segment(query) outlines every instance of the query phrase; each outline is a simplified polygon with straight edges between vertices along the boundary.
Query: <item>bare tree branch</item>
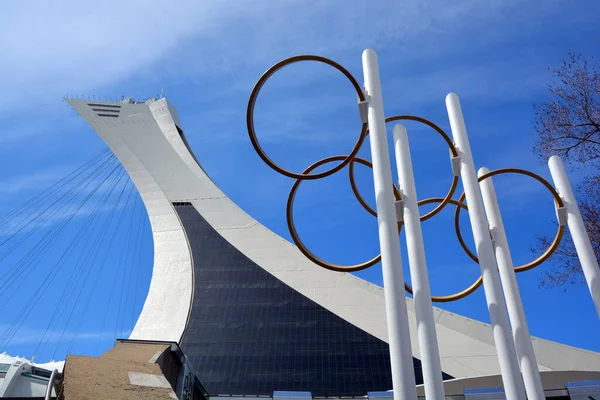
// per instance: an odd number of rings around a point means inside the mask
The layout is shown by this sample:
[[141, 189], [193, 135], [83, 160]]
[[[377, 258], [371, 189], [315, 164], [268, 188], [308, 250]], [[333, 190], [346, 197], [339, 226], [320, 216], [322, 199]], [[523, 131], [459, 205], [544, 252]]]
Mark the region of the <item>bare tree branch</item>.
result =
[[[560, 68], [552, 70], [556, 82], [548, 88], [550, 100], [534, 106], [536, 132], [537, 136], [534, 152], [544, 161], [556, 153], [572, 165], [595, 165], [596, 160], [600, 159], [600, 69], [598, 65], [591, 67], [589, 61], [579, 54], [570, 53], [568, 59], [561, 64]], [[553, 268], [541, 277], [540, 284], [545, 287], [563, 287], [583, 281], [583, 273], [568, 231], [561, 244], [553, 256]], [[594, 174], [586, 179], [578, 188], [578, 203], [597, 257], [600, 259], [600, 174]], [[532, 249], [535, 254], [547, 248], [551, 241], [549, 237], [541, 237]]]

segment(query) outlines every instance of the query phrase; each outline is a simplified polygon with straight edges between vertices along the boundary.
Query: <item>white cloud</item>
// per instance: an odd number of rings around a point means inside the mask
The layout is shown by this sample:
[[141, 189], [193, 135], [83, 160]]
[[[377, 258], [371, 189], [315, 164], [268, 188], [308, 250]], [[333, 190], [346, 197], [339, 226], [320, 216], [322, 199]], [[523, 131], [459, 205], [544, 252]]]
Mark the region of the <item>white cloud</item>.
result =
[[[74, 339], [78, 342], [104, 340], [106, 341], [115, 336], [114, 330], [96, 331], [85, 331], [65, 330], [64, 332], [60, 329], [46, 332], [45, 328], [42, 329], [24, 325], [18, 331], [18, 335], [14, 335], [10, 342], [10, 346], [20, 345], [37, 344], [43, 339], [45, 344], [55, 343], [59, 342], [64, 343]], [[12, 332], [13, 327], [7, 324], [2, 324], [0, 327], [0, 337], [5, 335], [8, 332]], [[127, 337], [131, 334], [131, 329], [124, 329], [116, 332], [117, 338]], [[35, 360], [39, 362], [41, 360]]]
[[[548, 12], [552, 12], [555, 2], [545, 2], [542, 8], [534, 1], [483, 2], [472, 0], [450, 3], [440, 0], [428, 2], [387, 0], [383, 1], [357, 0], [350, 3], [346, 1], [289, 0], [285, 1], [239, 0], [230, 2], [185, 0], [169, 2], [155, 2], [144, 0], [89, 2], [66, 0], [43, 2], [30, 0], [4, 4], [0, 20], [0, 47], [4, 59], [0, 66], [0, 74], [5, 77], [2, 100], [7, 105], [17, 106], [25, 99], [53, 100], [66, 93], [91, 94], [103, 87], [137, 74], [153, 80], [161, 75], [151, 67], [160, 62], [161, 72], [187, 73], [201, 81], [224, 72], [242, 76], [249, 67], [262, 68], [282, 57], [301, 52], [308, 52], [332, 56], [343, 56], [350, 50], [357, 61], [360, 57], [354, 50], [372, 46], [382, 48], [393, 42], [393, 50], [413, 58], [442, 54], [446, 51], [478, 42], [494, 41], [512, 34], [510, 29], [497, 30], [509, 14], [511, 23], [527, 22], [533, 26]], [[478, 36], [469, 38], [469, 34], [475, 30]]]
[[35, 191], [49, 187], [67, 175], [73, 168], [62, 166], [58, 166], [47, 170], [40, 170], [26, 174], [16, 175], [5, 181], [0, 188], [0, 195], [4, 196], [9, 195], [18, 195], [22, 192], [34, 190]]
[[[100, 176], [94, 176], [90, 179], [79, 177], [65, 179], [62, 183], [57, 183], [66, 176], [74, 169], [63, 166], [43, 171], [37, 171], [29, 174], [16, 176], [6, 181], [0, 188], [0, 198], [12, 199], [37, 193], [30, 197], [33, 202], [26, 205], [26, 213], [23, 208], [13, 214], [12, 211], [17, 210], [11, 202], [8, 206], [2, 207], [4, 202], [0, 201], [0, 235], [26, 234], [30, 231], [56, 225], [62, 222], [83, 217], [121, 210], [130, 199], [134, 201], [135, 197], [129, 197], [132, 183], [124, 173], [118, 173], [104, 181], [106, 175]], [[105, 196], [109, 197], [103, 202]], [[51, 186], [56, 183], [57, 187]], [[53, 188], [48, 191], [43, 190]]]
[[119, 80], [137, 71], [145, 65], [153, 62], [172, 46], [197, 30], [199, 26], [208, 27], [215, 7], [203, 2], [190, 1], [177, 5], [163, 2], [155, 3], [144, 1], [123, 1], [84, 2], [73, 0], [63, 0], [55, 2], [24, 1], [5, 5], [0, 20], [0, 37], [4, 38], [0, 43], [5, 60], [0, 67], [0, 74], [11, 77], [4, 89], [19, 95], [20, 100], [26, 97], [54, 96], [68, 92], [82, 93]]

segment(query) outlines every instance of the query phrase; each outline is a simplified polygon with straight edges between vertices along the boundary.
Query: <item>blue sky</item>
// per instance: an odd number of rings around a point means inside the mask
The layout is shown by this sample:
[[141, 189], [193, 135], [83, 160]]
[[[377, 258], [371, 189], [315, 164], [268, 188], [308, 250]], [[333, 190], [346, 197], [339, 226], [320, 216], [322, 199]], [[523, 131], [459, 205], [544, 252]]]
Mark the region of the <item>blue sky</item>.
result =
[[[122, 95], [143, 99], [163, 93], [178, 109], [187, 138], [206, 172], [237, 204], [277, 234], [290, 239], [285, 220], [285, 204], [292, 181], [270, 170], [252, 150], [245, 128], [246, 102], [256, 80], [269, 66], [286, 57], [309, 52], [339, 61], [362, 83], [361, 52], [369, 46], [378, 51], [386, 115], [411, 114], [427, 118], [450, 130], [443, 100], [451, 90], [460, 96], [477, 167], [516, 167], [530, 169], [549, 179], [547, 168], [531, 152], [534, 141], [532, 104], [544, 100], [552, 75], [546, 68], [558, 65], [570, 50], [594, 56], [600, 44], [600, 28], [597, 24], [600, 2], [583, 0], [574, 5], [559, 1], [389, 1], [385, 0], [321, 1], [174, 1], [170, 3], [146, 1], [108, 1], [98, 4], [64, 0], [50, 3], [27, 1], [5, 4], [0, 19], [1, 74], [4, 92], [0, 99], [0, 215], [27, 200], [106, 149], [104, 143], [61, 99], [66, 95], [120, 99]], [[139, 246], [128, 262], [138, 278], [123, 278], [118, 267], [119, 248], [109, 253], [101, 271], [86, 281], [80, 303], [62, 305], [75, 316], [68, 321], [68, 312], [45, 339], [48, 349], [37, 348], [49, 322], [47, 312], [56, 308], [63, 293], [74, 293], [65, 280], [57, 279], [57, 290], [44, 295], [5, 348], [11, 353], [40, 359], [63, 358], [68, 346], [60, 346], [60, 337], [73, 339], [73, 353], [96, 355], [111, 346], [114, 336], [125, 336], [139, 312], [151, 275], [152, 251], [150, 232], [141, 209], [134, 206], [135, 192], [131, 202], [119, 204], [116, 212], [123, 211], [124, 225], [114, 227], [118, 244], [137, 239]], [[360, 124], [354, 91], [338, 72], [321, 65], [302, 63], [279, 72], [264, 88], [256, 108], [257, 131], [265, 149], [281, 165], [297, 172], [324, 156], [348, 153], [357, 137]], [[345, 170], [326, 179], [303, 184], [296, 198], [295, 216], [300, 234], [316, 255], [337, 263], [356, 263], [378, 254], [376, 222], [353, 198]], [[548, 265], [517, 275], [532, 335], [600, 352], [597, 336], [600, 326], [585, 284], [551, 290], [539, 288], [537, 281]], [[495, 181], [516, 265], [530, 260], [529, 247], [538, 235], [553, 233], [554, 212], [551, 199], [541, 186], [521, 177], [500, 177]], [[422, 225], [433, 293], [446, 294], [460, 290], [479, 276], [479, 269], [462, 251], [453, 235], [453, 210], [448, 209]], [[446, 147], [433, 131], [407, 123], [419, 197], [444, 196], [452, 177]], [[482, 289], [467, 299], [442, 305], [444, 309], [489, 322]], [[50, 266], [44, 258], [24, 276], [19, 294], [28, 299]], [[361, 192], [373, 204], [372, 178], [367, 168], [356, 168]], [[0, 316], [0, 336], [18, 315], [20, 303], [13, 301]], [[119, 314], [115, 293], [124, 280], [135, 295]], [[376, 266], [357, 275], [381, 285], [381, 270]], [[70, 226], [63, 241], [75, 235], [85, 216], [85, 211]], [[66, 278], [75, 273], [77, 264], [69, 261], [62, 270]], [[583, 179], [584, 170], [571, 173], [574, 183]], [[467, 216], [463, 214], [463, 232], [469, 231]], [[108, 324], [99, 323], [101, 311], [107, 315]], [[370, 157], [367, 143], [360, 155]], [[0, 270], [11, 267], [7, 261], [0, 263]], [[47, 257], [60, 257], [58, 248]]]

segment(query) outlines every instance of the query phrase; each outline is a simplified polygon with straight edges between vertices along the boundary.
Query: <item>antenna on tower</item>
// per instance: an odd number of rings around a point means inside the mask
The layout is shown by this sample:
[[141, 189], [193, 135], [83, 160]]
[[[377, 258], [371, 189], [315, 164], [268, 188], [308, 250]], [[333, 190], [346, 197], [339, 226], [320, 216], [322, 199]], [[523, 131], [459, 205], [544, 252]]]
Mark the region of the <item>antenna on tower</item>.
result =
[[159, 98], [163, 98], [164, 87], [163, 89], [162, 87], [160, 93]]

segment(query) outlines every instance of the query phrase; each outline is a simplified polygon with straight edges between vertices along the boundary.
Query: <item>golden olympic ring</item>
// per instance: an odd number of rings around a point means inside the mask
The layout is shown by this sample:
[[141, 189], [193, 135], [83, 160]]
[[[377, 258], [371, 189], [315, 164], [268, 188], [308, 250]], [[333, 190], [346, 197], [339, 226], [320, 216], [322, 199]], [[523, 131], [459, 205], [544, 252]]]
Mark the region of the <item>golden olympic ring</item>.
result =
[[[433, 302], [449, 302], [461, 299], [469, 295], [475, 291], [481, 285], [483, 281], [481, 276], [479, 276], [476, 281], [467, 288], [462, 291], [458, 292], [454, 294], [442, 296], [432, 296], [431, 298]], [[419, 206], [428, 204], [433, 203], [442, 203], [446, 198], [429, 198], [419, 201], [418, 204]], [[455, 205], [457, 209], [463, 208], [468, 211], [467, 207], [463, 202], [451, 199], [446, 203]], [[405, 283], [405, 287], [406, 291], [412, 295], [413, 291], [411, 286]]]
[[[341, 65], [324, 57], [312, 55], [300, 55], [283, 60], [269, 68], [260, 78], [253, 89], [247, 106], [247, 128], [252, 145], [264, 162], [276, 171], [295, 180], [290, 192], [286, 207], [287, 224], [294, 243], [305, 256], [319, 266], [333, 271], [348, 272], [357, 271], [368, 268], [380, 261], [380, 255], [362, 263], [351, 265], [337, 265], [321, 259], [312, 253], [301, 240], [296, 230], [293, 217], [293, 205], [296, 193], [303, 180], [314, 180], [329, 176], [339, 171], [347, 165], [349, 166], [349, 177], [352, 190], [356, 198], [363, 208], [373, 216], [377, 215], [376, 211], [366, 203], [357, 188], [354, 175], [354, 162], [372, 168], [372, 163], [356, 156], [369, 132], [367, 123], [362, 123], [360, 135], [348, 157], [340, 155], [325, 158], [312, 164], [300, 174], [283, 169], [268, 157], [258, 142], [254, 126], [254, 109], [259, 92], [269, 78], [277, 71], [290, 64], [302, 61], [316, 61], [332, 66], [346, 76], [356, 91], [360, 102], [367, 99], [356, 79]], [[459, 243], [469, 257], [478, 263], [477, 257], [466, 245], [460, 232], [459, 219], [461, 209], [469, 210], [464, 203], [465, 196], [464, 192], [457, 201], [453, 199], [460, 177], [454, 176], [451, 186], [445, 197], [423, 199], [418, 202], [418, 206], [434, 203], [440, 203], [432, 210], [419, 218], [422, 222], [439, 213], [448, 203], [456, 206], [454, 224]], [[551, 192], [557, 207], [564, 207], [564, 203], [555, 189], [545, 180], [537, 174], [522, 169], [505, 168], [489, 172], [478, 178], [479, 182], [492, 176], [507, 173], [514, 173], [529, 176], [540, 182]], [[432, 122], [420, 117], [408, 115], [397, 115], [386, 118], [386, 122], [405, 120], [415, 121], [426, 125], [438, 132], [447, 143], [452, 157], [458, 157], [459, 153], [448, 135], [438, 126]], [[559, 224], [554, 240], [542, 255], [529, 263], [515, 267], [515, 272], [522, 272], [538, 266], [550, 257], [556, 250], [564, 234], [564, 226]], [[432, 302], [449, 302], [463, 298], [474, 292], [483, 283], [480, 275], [476, 281], [467, 288], [454, 294], [442, 296], [432, 296]], [[340, 161], [335, 167], [320, 173], [310, 173], [326, 163]], [[396, 200], [401, 200], [401, 193], [394, 185], [394, 195]], [[412, 287], [405, 283], [405, 290], [413, 295]], [[398, 232], [400, 232], [403, 223], [398, 221]]]
[[[430, 121], [420, 117], [408, 115], [398, 115], [386, 118], [386, 123], [401, 120], [410, 120], [422, 123], [430, 127], [440, 134], [447, 144], [453, 157], [458, 157], [458, 151], [447, 134], [437, 125]], [[459, 176], [454, 176], [451, 186], [444, 200], [435, 208], [421, 217], [421, 221], [424, 221], [432, 217], [441, 211], [448, 203], [454, 195], [459, 180]], [[368, 205], [359, 192], [356, 185], [354, 175], [354, 160], [352, 160], [349, 165], [349, 178], [353, 192], [356, 198], [366, 211], [375, 216], [377, 216], [376, 211]], [[367, 130], [367, 136], [369, 133]]]
[[[288, 227], [293, 240], [297, 247], [305, 256], [316, 264], [327, 269], [340, 272], [350, 272], [357, 271], [368, 268], [380, 261], [382, 256], [378, 255], [370, 260], [359, 264], [349, 265], [341, 265], [330, 263], [314, 255], [304, 244], [297, 233], [293, 217], [293, 205], [296, 193], [302, 181], [301, 179], [296, 179], [290, 191], [286, 208], [286, 214]], [[333, 156], [325, 158], [314, 163], [305, 170], [302, 174], [308, 174], [313, 170], [327, 163], [344, 160], [346, 156]], [[354, 158], [355, 161], [367, 166], [371, 166], [370, 162], [361, 158]], [[399, 199], [400, 195], [396, 188], [394, 190]]]
[[[504, 168], [491, 171], [478, 178], [478, 182], [493, 176], [501, 174], [510, 173], [525, 175], [535, 179], [542, 184], [549, 190], [553, 197], [557, 207], [564, 207], [564, 203], [553, 186], [540, 176], [532, 172], [526, 170], [514, 168]], [[559, 224], [553, 241], [543, 254], [531, 262], [515, 267], [515, 272], [522, 272], [533, 268], [541, 264], [549, 258], [557, 249], [564, 234], [564, 226]], [[463, 239], [460, 229], [459, 222], [460, 208], [457, 208], [455, 214], [455, 229], [460, 245], [471, 259], [478, 263], [478, 259], [476, 255], [468, 249]], [[462, 193], [458, 201], [463, 202], [466, 194]]]
[[297, 62], [306, 61], [314, 61], [324, 63], [333, 67], [346, 76], [356, 91], [360, 101], [364, 101], [366, 97], [361, 87], [353, 76], [343, 67], [339, 64], [329, 59], [323, 57], [312, 55], [299, 55], [281, 61], [269, 68], [260, 78], [253, 89], [248, 103], [246, 119], [247, 121], [247, 127], [251, 142], [255, 150], [265, 163], [273, 169], [283, 175], [291, 178], [303, 180], [306, 179], [319, 179], [331, 175], [345, 167], [356, 155], [360, 149], [366, 136], [367, 127], [367, 123], [362, 124], [361, 131], [358, 139], [349, 155], [342, 160], [338, 165], [326, 171], [313, 174], [304, 173], [300, 174], [289, 171], [281, 167], [268, 157], [260, 145], [257, 138], [254, 125], [254, 110], [256, 101], [259, 93], [266, 81], [276, 72], [286, 66]]

